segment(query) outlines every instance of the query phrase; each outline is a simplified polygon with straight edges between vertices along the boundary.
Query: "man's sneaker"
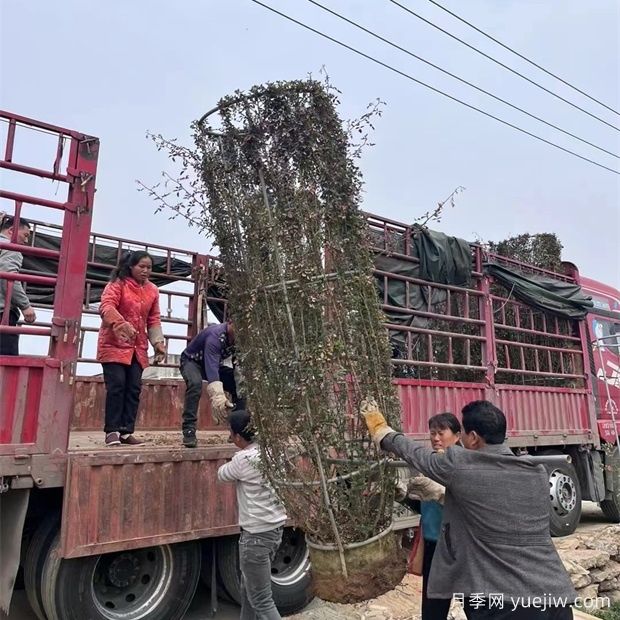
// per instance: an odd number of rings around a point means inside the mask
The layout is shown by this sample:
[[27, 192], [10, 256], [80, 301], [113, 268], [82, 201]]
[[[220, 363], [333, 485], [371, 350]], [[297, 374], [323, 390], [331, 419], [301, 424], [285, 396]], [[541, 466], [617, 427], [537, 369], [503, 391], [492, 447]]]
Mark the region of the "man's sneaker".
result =
[[107, 447], [117, 446], [121, 444], [121, 440], [119, 432], [110, 432], [106, 434], [105, 443]]
[[144, 443], [145, 442], [137, 438], [132, 434], [127, 434], [125, 435], [120, 435], [120, 443], [124, 444], [125, 445], [143, 445]]
[[194, 430], [183, 431], [183, 445], [189, 448], [193, 448], [197, 447], [197, 439], [196, 434]]

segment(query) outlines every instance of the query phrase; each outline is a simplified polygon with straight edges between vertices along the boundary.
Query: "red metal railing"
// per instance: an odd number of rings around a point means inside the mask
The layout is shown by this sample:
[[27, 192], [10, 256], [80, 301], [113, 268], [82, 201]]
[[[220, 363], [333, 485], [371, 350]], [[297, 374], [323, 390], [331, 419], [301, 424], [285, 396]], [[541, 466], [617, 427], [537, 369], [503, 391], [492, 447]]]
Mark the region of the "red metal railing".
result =
[[[10, 301], [15, 281], [21, 281], [27, 290], [28, 284], [54, 288], [54, 303], [49, 308], [51, 319], [47, 324], [40, 322], [32, 326], [8, 326], [10, 303], [5, 303], [0, 322], [0, 333], [16, 333], [25, 336], [43, 336], [49, 341], [45, 353], [39, 356], [29, 356], [24, 350], [20, 356], [0, 356], [0, 384], [3, 388], [0, 403], [0, 475], [33, 475], [35, 467], [28, 455], [66, 450], [73, 397], [71, 378], [75, 370], [82, 305], [82, 295], [95, 188], [95, 181], [99, 144], [98, 139], [70, 130], [0, 111], [0, 142], [4, 143], [0, 168], [9, 171], [3, 177], [3, 186], [0, 190], [0, 210], [16, 219], [28, 218], [34, 210], [53, 209], [63, 234], [57, 251], [17, 244], [17, 226], [12, 238], [0, 241], [0, 250], [19, 251], [23, 256], [53, 260], [56, 272], [43, 274], [0, 272], [0, 279], [6, 288], [6, 299]], [[53, 147], [45, 165], [35, 165], [20, 158], [16, 146], [40, 133], [53, 140]], [[39, 187], [34, 177], [58, 183], [54, 194], [65, 195], [65, 200], [55, 200], [14, 190], [5, 186], [18, 176], [20, 186]], [[36, 150], [36, 157], [44, 157], [44, 151]], [[37, 484], [45, 485], [43, 476]], [[18, 449], [21, 458], [14, 457]]]
[[[482, 273], [482, 260], [494, 260], [529, 273], [571, 282], [576, 281], [571, 276], [555, 273], [484, 252], [482, 246], [471, 244], [472, 260], [471, 284], [466, 287], [427, 282], [419, 277], [419, 261], [415, 255], [415, 228], [384, 218], [367, 214], [373, 251], [384, 261], [393, 260], [395, 270], [376, 269], [374, 274], [383, 293], [382, 306], [388, 317], [388, 328], [396, 354], [393, 360], [399, 376], [419, 379], [484, 382], [489, 386], [497, 384], [544, 385], [555, 387], [583, 388], [587, 384], [582, 329], [578, 321], [566, 320], [542, 313], [519, 302]], [[395, 294], [401, 302], [398, 306], [390, 300]], [[418, 295], [411, 294], [414, 286]]]

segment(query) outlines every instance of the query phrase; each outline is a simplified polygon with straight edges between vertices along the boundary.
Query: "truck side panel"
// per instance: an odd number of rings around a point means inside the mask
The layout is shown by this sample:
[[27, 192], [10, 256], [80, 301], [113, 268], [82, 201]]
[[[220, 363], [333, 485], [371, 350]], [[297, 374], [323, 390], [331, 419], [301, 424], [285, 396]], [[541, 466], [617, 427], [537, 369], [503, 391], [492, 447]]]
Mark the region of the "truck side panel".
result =
[[217, 468], [233, 455], [234, 447], [195, 448], [195, 450], [139, 448], [123, 454], [104, 450], [88, 454], [71, 454], [69, 458], [61, 534], [62, 556], [69, 558], [177, 542], [212, 536], [228, 535], [238, 531], [235, 486], [217, 483]]

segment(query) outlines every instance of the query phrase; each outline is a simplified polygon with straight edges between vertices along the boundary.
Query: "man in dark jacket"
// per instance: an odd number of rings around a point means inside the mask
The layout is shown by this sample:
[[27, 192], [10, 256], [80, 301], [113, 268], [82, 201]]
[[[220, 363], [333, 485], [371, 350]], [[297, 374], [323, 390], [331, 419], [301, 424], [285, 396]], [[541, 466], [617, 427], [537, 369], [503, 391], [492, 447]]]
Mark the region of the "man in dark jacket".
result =
[[414, 468], [446, 488], [442, 527], [431, 569], [428, 590], [429, 598], [462, 597], [467, 617], [471, 620], [484, 618], [524, 620], [566, 620], [573, 617], [570, 605], [575, 602], [576, 592], [551, 540], [549, 532], [548, 477], [544, 467], [533, 459], [515, 456], [506, 444], [506, 420], [503, 412], [488, 401], [473, 401], [462, 409], [463, 432], [461, 439], [463, 446], [452, 446], [443, 451], [435, 451], [417, 444], [389, 427], [374, 402], [368, 401], [362, 406], [362, 413], [372, 438], [376, 445], [403, 458]]
[[[245, 408], [245, 403], [239, 396], [239, 375], [234, 356], [235, 333], [233, 323], [229, 321], [209, 326], [195, 336], [181, 355], [180, 370], [186, 384], [186, 390], [182, 424], [183, 436], [183, 444], [187, 447], [197, 447], [196, 430], [198, 406], [202, 392], [202, 380], [208, 381], [207, 391], [210, 399], [212, 414], [216, 422], [223, 422], [227, 415], [228, 410]], [[230, 395], [231, 401], [226, 394]]]

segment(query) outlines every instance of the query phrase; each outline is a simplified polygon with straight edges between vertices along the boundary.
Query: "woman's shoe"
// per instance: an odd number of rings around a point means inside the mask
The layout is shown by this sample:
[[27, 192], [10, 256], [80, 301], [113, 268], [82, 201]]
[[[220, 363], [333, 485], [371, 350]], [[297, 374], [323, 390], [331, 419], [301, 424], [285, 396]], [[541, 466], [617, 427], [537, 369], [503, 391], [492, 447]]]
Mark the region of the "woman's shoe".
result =
[[105, 441], [105, 445], [109, 447], [117, 446], [121, 444], [120, 432], [110, 432], [106, 434]]
[[124, 444], [125, 445], [143, 445], [144, 443], [145, 442], [137, 438], [132, 434], [127, 434], [125, 435], [120, 435], [120, 443]]

